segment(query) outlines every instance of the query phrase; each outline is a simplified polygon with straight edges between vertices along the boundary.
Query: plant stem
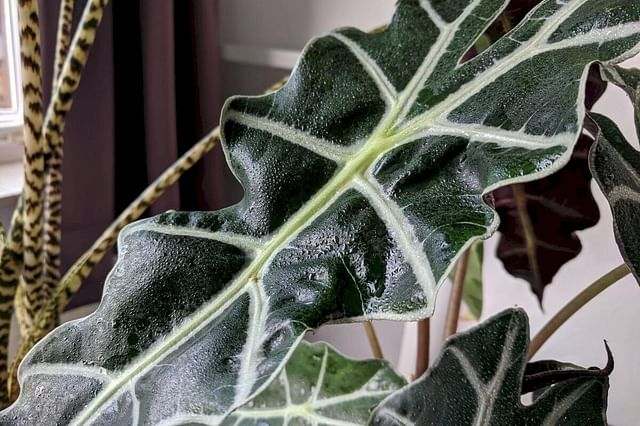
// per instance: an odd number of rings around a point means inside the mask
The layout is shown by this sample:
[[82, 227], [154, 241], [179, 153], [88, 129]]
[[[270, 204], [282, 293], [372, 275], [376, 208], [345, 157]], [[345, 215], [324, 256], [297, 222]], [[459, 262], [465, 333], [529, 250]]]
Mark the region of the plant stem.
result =
[[62, 0], [60, 4], [56, 42], [56, 46], [55, 61], [53, 79], [53, 90], [57, 90], [57, 82], [64, 66], [65, 61], [69, 51], [71, 40], [71, 30], [73, 23], [73, 18], [74, 0]]
[[532, 340], [529, 347], [528, 358], [531, 359], [548, 339], [570, 318], [580, 309], [602, 292], [625, 276], [631, 272], [627, 265], [623, 264], [614, 269], [601, 277], [580, 293], [559, 311], [537, 334]]
[[23, 214], [23, 196], [21, 195], [11, 220], [9, 231], [0, 250], [0, 314], [0, 359], [0, 409], [6, 408], [10, 402], [7, 384], [8, 378], [9, 355], [8, 351], [12, 316], [14, 309], [15, 292], [19, 282], [22, 270]]
[[383, 353], [380, 344], [374, 327], [371, 321], [365, 321], [363, 324], [365, 329], [368, 340], [373, 354], [376, 359], [384, 359]]
[[[42, 287], [43, 297], [50, 297], [61, 277], [60, 258], [61, 251], [62, 199], [63, 174], [62, 170], [63, 148], [63, 136], [61, 132], [58, 143], [54, 146], [49, 146], [49, 156], [45, 160], [44, 210], [43, 247], [43, 272]], [[61, 0], [55, 49], [56, 53], [55, 57], [52, 93], [56, 93], [58, 80], [69, 50], [71, 39], [71, 31], [74, 0]], [[55, 137], [48, 140], [43, 140], [44, 144], [52, 143]], [[59, 324], [59, 318], [55, 319], [55, 325]], [[24, 327], [24, 322], [20, 321], [19, 323]]]
[[[53, 84], [56, 89], [51, 95], [51, 100], [46, 111], [43, 123], [39, 126], [42, 130], [38, 147], [42, 149], [37, 153], [29, 154], [30, 150], [25, 139], [26, 153], [25, 158], [42, 158], [37, 164], [39, 180], [31, 182], [27, 180], [29, 173], [25, 175], [25, 229], [24, 252], [25, 266], [23, 276], [25, 285], [21, 286], [24, 301], [20, 306], [25, 307], [20, 317], [26, 320], [29, 327], [35, 326], [35, 317], [54, 291], [53, 288], [43, 292], [44, 281], [40, 279], [43, 275], [44, 256], [42, 256], [43, 201], [44, 181], [42, 177], [51, 171], [45, 168], [44, 160], [58, 150], [58, 145], [62, 143], [66, 116], [73, 104], [73, 96], [79, 87], [81, 76], [103, 15], [108, 0], [88, 0], [58, 77], [58, 81]], [[33, 191], [37, 188], [37, 205], [33, 208], [28, 194]], [[37, 233], [34, 225], [30, 227], [28, 220], [30, 216], [38, 219]], [[37, 265], [32, 266], [35, 248], [38, 248]], [[27, 0], [24, 4], [32, 4], [33, 0]], [[25, 97], [25, 105], [30, 105], [27, 100]], [[30, 19], [37, 15], [29, 14]], [[26, 112], [32, 108], [25, 108]], [[31, 126], [24, 126], [26, 130]], [[24, 79], [23, 84], [29, 81]]]
[[43, 202], [42, 198], [44, 185], [45, 158], [41, 135], [43, 127], [43, 109], [41, 77], [40, 73], [41, 67], [40, 29], [39, 24], [38, 1], [34, 0], [19, 1], [19, 15], [20, 53], [22, 60], [21, 73], [24, 104], [23, 112], [24, 118], [23, 134], [24, 140], [24, 183], [23, 191], [24, 197], [23, 226], [23, 255], [24, 267], [22, 274], [25, 286], [26, 306], [30, 308], [36, 305], [39, 300], [43, 270], [43, 241], [42, 237], [43, 221]]
[[[519, 218], [522, 226], [528, 260], [531, 272], [533, 273], [536, 285], [536, 289], [542, 287], [542, 281], [537, 256], [537, 239], [534, 227], [528, 212], [527, 203], [526, 192], [523, 184], [513, 184], [511, 188]], [[538, 298], [541, 299], [541, 294], [537, 294]]]
[[429, 366], [430, 336], [430, 319], [428, 318], [417, 322], [418, 326], [416, 368], [414, 378], [416, 379], [422, 376], [427, 370]]
[[513, 26], [509, 18], [508, 14], [506, 12], [502, 13], [500, 17], [500, 21], [503, 27], [504, 32], [505, 34], [509, 32], [513, 29]]
[[469, 250], [465, 250], [458, 262], [450, 297], [444, 332], [444, 339], [456, 333], [457, 329], [460, 310], [468, 262], [470, 253]]

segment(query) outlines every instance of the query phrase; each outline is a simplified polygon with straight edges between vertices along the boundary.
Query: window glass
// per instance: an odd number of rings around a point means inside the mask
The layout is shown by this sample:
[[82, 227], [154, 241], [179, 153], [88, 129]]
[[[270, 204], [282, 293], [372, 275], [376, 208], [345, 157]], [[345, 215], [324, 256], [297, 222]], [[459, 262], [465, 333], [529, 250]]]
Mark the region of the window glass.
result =
[[16, 4], [17, 0], [0, 0], [0, 164], [7, 163], [20, 162], [22, 149], [22, 106], [19, 70], [19, 47]]

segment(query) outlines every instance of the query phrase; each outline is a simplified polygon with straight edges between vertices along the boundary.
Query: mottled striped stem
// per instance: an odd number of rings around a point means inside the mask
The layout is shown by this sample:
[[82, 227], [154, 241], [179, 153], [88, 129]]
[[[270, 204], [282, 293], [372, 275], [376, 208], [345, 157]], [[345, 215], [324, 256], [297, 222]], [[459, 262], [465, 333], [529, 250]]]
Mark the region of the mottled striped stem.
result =
[[12, 316], [14, 309], [14, 296], [22, 273], [23, 231], [23, 196], [21, 196], [12, 217], [8, 235], [4, 239], [0, 252], [0, 409], [4, 408], [10, 403], [7, 385], [9, 358], [8, 350]]
[[[71, 44], [69, 52], [64, 61], [59, 77], [54, 85], [56, 90], [49, 105], [44, 119], [43, 132], [44, 148], [47, 155], [58, 149], [62, 142], [66, 115], [72, 106], [73, 97], [79, 85], [82, 71], [88, 58], [90, 48], [95, 40], [96, 32], [103, 16], [104, 9], [108, 3], [108, 0], [90, 0], [86, 5], [78, 28]], [[25, 294], [25, 310], [24, 317], [30, 319], [34, 318], [50, 295], [40, 285], [37, 289], [37, 295], [30, 294], [28, 285]]]
[[72, 296], [80, 288], [82, 281], [88, 277], [94, 267], [104, 256], [109, 249], [115, 244], [118, 234], [125, 226], [139, 218], [149, 206], [159, 198], [169, 186], [176, 182], [180, 176], [188, 170], [199, 160], [216, 145], [219, 140], [219, 128], [217, 128], [206, 137], [195, 145], [167, 170], [131, 204], [85, 253], [74, 264], [63, 277], [53, 293], [36, 315], [33, 325], [21, 343], [15, 358], [11, 366], [9, 382], [12, 387], [12, 397], [17, 396], [16, 389], [17, 384], [16, 375], [19, 364], [30, 349], [52, 328], [56, 318], [66, 305]]
[[74, 5], [74, 0], [62, 0], [60, 6], [56, 42], [56, 47], [54, 68], [53, 81], [53, 93], [56, 89], [56, 84], [61, 74], [70, 47]]
[[[47, 298], [59, 281], [61, 276], [60, 271], [62, 195], [62, 185], [63, 179], [62, 170], [63, 148], [63, 138], [61, 133], [58, 146], [48, 148], [49, 154], [46, 158], [45, 168], [46, 174], [45, 182], [44, 213], [44, 247], [43, 251], [44, 259], [43, 297]], [[62, 0], [60, 4], [60, 10], [56, 43], [56, 52], [52, 92], [55, 93], [57, 89], [57, 81], [63, 68], [70, 47], [73, 6], [74, 0]]]
[[[44, 168], [44, 160], [45, 156], [50, 159], [55, 157], [52, 153], [61, 152], [62, 136], [64, 130], [65, 118], [72, 105], [73, 96], [77, 89], [80, 81], [81, 73], [86, 63], [90, 48], [93, 44], [97, 29], [103, 16], [104, 7], [108, 4], [108, 0], [90, 0], [86, 6], [81, 20], [70, 47], [68, 54], [64, 56], [58, 77], [53, 84], [54, 90], [42, 128], [40, 158], [41, 162], [40, 166]], [[22, 330], [26, 329], [33, 330], [36, 315], [51, 296], [53, 285], [47, 286], [43, 285], [42, 276], [44, 260], [41, 247], [38, 268], [39, 280], [31, 286], [26, 281], [23, 292], [18, 292], [24, 295], [16, 306], [20, 311], [15, 313], [20, 320]], [[16, 372], [23, 355], [19, 355], [13, 360], [9, 374], [8, 385], [11, 398], [16, 397], [19, 389], [15, 377]], [[44, 334], [55, 325], [58, 315], [57, 310], [53, 310], [53, 315], [48, 315], [47, 328]], [[49, 235], [51, 246], [57, 245], [59, 240], [54, 233]], [[55, 173], [49, 178], [54, 187], [61, 185], [61, 180], [56, 182], [57, 177]], [[59, 247], [50, 252], [49, 261], [59, 256]], [[55, 196], [50, 201], [50, 212], [61, 207], [55, 204]], [[55, 160], [47, 165], [53, 169], [61, 167], [61, 163], [57, 165]], [[42, 232], [42, 203], [40, 207], [40, 243]], [[40, 175], [41, 197], [44, 170], [43, 168]], [[25, 279], [28, 271], [25, 262]], [[57, 161], [61, 161], [61, 156]]]
[[43, 108], [41, 84], [41, 57], [38, 6], [37, 0], [19, 0], [19, 15], [20, 49], [22, 67], [22, 81], [24, 101], [24, 124], [23, 128], [25, 152], [24, 161], [25, 176], [24, 180], [23, 243], [24, 248], [23, 257], [24, 261], [23, 274], [27, 306], [37, 300], [41, 285], [42, 273], [42, 264], [43, 196], [45, 159], [41, 136], [43, 123]]
[[[176, 181], [219, 142], [220, 130], [218, 127], [196, 144], [160, 176], [135, 200], [131, 203], [98, 239], [71, 267], [65, 274], [56, 288], [54, 293], [38, 313], [33, 325], [23, 339], [11, 366], [9, 380], [13, 390], [12, 396], [17, 396], [17, 370], [20, 363], [29, 350], [41, 339], [46, 335], [56, 317], [65, 307], [95, 266], [115, 243], [119, 232], [128, 224], [139, 218], [150, 205], [161, 196], [166, 189]], [[288, 77], [282, 79], [267, 89], [265, 93], [272, 92], [281, 88], [288, 81]]]

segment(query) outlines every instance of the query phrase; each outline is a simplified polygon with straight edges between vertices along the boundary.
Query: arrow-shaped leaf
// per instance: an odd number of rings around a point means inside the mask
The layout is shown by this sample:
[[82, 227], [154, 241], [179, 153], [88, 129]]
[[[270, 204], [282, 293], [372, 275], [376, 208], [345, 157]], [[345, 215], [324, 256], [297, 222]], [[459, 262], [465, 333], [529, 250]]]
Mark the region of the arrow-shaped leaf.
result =
[[[550, 371], [548, 363], [544, 366], [537, 364], [539, 382], [546, 385], [553, 383], [528, 406], [523, 405], [520, 399], [526, 362], [529, 326], [526, 315], [523, 310], [511, 309], [500, 314], [471, 330], [457, 335], [447, 341], [439, 358], [431, 369], [418, 380], [389, 397], [378, 406], [372, 415], [371, 425], [454, 425], [458, 426], [475, 425], [591, 425], [606, 425], [606, 412], [609, 370], [594, 370], [582, 369], [558, 371]], [[545, 372], [557, 380], [543, 381]]]
[[618, 62], [639, 50], [640, 4], [623, 0], [546, 0], [507, 35], [477, 57], [463, 63], [460, 59], [505, 7], [504, 0], [401, 0], [388, 30], [372, 34], [344, 28], [310, 42], [285, 88], [264, 97], [237, 97], [226, 102], [221, 123], [224, 150], [229, 164], [247, 192], [239, 204], [217, 212], [169, 213], [130, 226], [120, 234], [118, 263], [108, 278], [102, 303], [96, 312], [85, 319], [62, 326], [38, 344], [25, 359], [18, 375], [23, 390], [17, 403], [0, 415], [2, 424], [111, 423], [116, 415], [138, 425], [197, 421], [216, 424], [266, 386], [288, 358], [306, 330], [328, 321], [425, 318], [432, 313], [437, 290], [460, 252], [474, 240], [490, 235], [497, 227], [496, 213], [483, 202], [483, 195], [504, 184], [535, 179], [558, 170], [568, 159], [584, 118], [584, 89], [588, 67], [593, 61]]
[[357, 361], [345, 357], [324, 343], [310, 344], [303, 342], [296, 350], [276, 379], [263, 391], [225, 420], [222, 425], [234, 426], [292, 424], [358, 426], [366, 423], [372, 409], [391, 393], [406, 385], [406, 380], [397, 374], [387, 362], [378, 360]]
[[[595, 178], [610, 204], [613, 215], [615, 236], [622, 255], [636, 279], [640, 284], [640, 233], [638, 227], [638, 219], [640, 215], [640, 153], [628, 143], [624, 136], [613, 121], [604, 116], [594, 113], [589, 114], [599, 128], [599, 133], [590, 154], [590, 167]], [[637, 94], [640, 87], [640, 70], [626, 70], [619, 68], [605, 68], [602, 75], [613, 83], [621, 86], [631, 95], [635, 107], [636, 119], [638, 124], [637, 131], [640, 136], [640, 108], [638, 102]]]
[[[592, 139], [583, 135], [574, 149], [571, 159], [563, 169], [551, 176], [531, 182], [511, 185], [495, 190], [492, 195], [500, 218], [500, 237], [497, 253], [505, 268], [511, 275], [527, 280], [541, 303], [544, 290], [562, 266], [577, 256], [581, 250], [581, 244], [575, 232], [594, 226], [599, 221], [599, 211], [590, 189], [591, 181], [587, 158]], [[497, 40], [523, 19], [541, 0], [512, 0], [500, 18], [487, 29], [486, 37], [490, 41]], [[599, 67], [593, 66], [590, 71], [585, 101], [588, 110], [604, 93], [607, 84], [601, 81]]]
[[555, 174], [533, 182], [501, 188], [494, 192], [495, 206], [501, 218], [499, 230], [501, 234], [497, 250], [497, 254], [507, 271], [514, 276], [524, 279], [529, 282], [532, 290], [541, 303], [544, 290], [561, 267], [580, 253], [582, 246], [576, 232], [594, 226], [599, 220], [599, 210], [591, 192], [591, 175], [588, 165], [588, 152], [594, 140], [586, 135], [581, 135], [568, 164]]

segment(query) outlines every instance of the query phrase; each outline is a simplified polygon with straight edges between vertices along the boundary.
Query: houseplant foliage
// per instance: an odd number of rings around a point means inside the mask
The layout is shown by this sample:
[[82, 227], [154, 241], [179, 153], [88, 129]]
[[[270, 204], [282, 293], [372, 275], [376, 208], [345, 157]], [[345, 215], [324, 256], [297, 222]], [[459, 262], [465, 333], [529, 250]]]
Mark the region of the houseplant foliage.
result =
[[303, 341], [296, 349], [276, 379], [263, 391], [242, 407], [237, 410], [222, 423], [224, 425], [286, 424], [307, 423], [323, 424], [358, 425], [365, 424], [368, 420], [371, 410], [392, 392], [406, 385], [406, 380], [393, 371], [387, 362], [377, 360], [359, 361], [346, 358], [324, 343], [310, 344]]
[[507, 271], [514, 276], [525, 279], [540, 302], [542, 302], [544, 290], [552, 282], [553, 278], [560, 268], [579, 254], [583, 246], [575, 232], [595, 226], [600, 218], [598, 207], [591, 192], [591, 182], [592, 178], [588, 165], [588, 154], [593, 141], [590, 136], [582, 134], [574, 149], [573, 154], [568, 164], [555, 174], [533, 182], [501, 188], [494, 192], [495, 206], [500, 216], [500, 238], [497, 250], [497, 254]]
[[[529, 328], [526, 314], [521, 310], [511, 309], [497, 315], [475, 329], [456, 335], [447, 341], [439, 358], [428, 373], [402, 390], [389, 397], [377, 407], [371, 418], [371, 425], [495, 425], [573, 425], [582, 424], [607, 426], [606, 411], [609, 371], [572, 367], [546, 362], [538, 362], [528, 378], [530, 383], [536, 382], [533, 378], [549, 380], [537, 380], [537, 386], [544, 389], [530, 405], [525, 406], [520, 401], [523, 382], [527, 380], [525, 367]], [[528, 391], [536, 391], [537, 387], [529, 387]]]
[[[600, 130], [591, 157], [591, 168], [596, 179], [610, 204], [614, 220], [614, 229], [617, 243], [623, 258], [640, 284], [640, 240], [637, 224], [640, 213], [640, 154], [625, 138], [614, 122], [603, 115], [592, 113], [591, 117], [595, 122]], [[624, 80], [630, 83], [635, 80], [632, 95], [635, 101], [635, 94], [640, 82], [640, 72], [636, 70], [631, 70], [613, 69], [608, 70], [621, 78], [628, 77]], [[636, 105], [636, 115], [639, 110]]]
[[503, 0], [418, 1], [402, 0], [388, 29], [371, 35], [345, 28], [310, 42], [286, 86], [264, 97], [235, 97], [226, 102], [221, 119], [222, 142], [229, 165], [247, 193], [239, 204], [216, 212], [183, 213], [171, 212], [128, 226], [119, 236], [119, 260], [106, 282], [102, 303], [93, 315], [57, 328], [28, 353], [18, 373], [22, 391], [17, 402], [0, 414], [2, 424], [109, 424], [117, 414], [136, 424], [187, 422], [217, 424], [269, 387], [308, 330], [329, 321], [380, 319], [412, 320], [431, 316], [436, 293], [459, 254], [475, 240], [487, 237], [497, 229], [497, 215], [483, 200], [483, 195], [503, 185], [537, 179], [559, 170], [568, 160], [582, 127], [587, 70], [594, 61], [613, 64], [638, 52], [640, 5], [623, 0], [542, 1], [520, 24], [477, 57], [465, 62], [460, 60], [506, 6]]
[[[567, 165], [557, 173], [539, 180], [502, 187], [492, 193], [496, 209], [500, 217], [499, 241], [496, 254], [509, 274], [528, 281], [532, 291], [541, 304], [545, 287], [550, 284], [560, 268], [578, 255], [582, 247], [575, 232], [594, 226], [599, 221], [599, 211], [591, 190], [591, 177], [586, 160], [593, 139], [585, 135], [579, 140]], [[501, 38], [523, 19], [541, 0], [511, 0], [503, 13], [486, 31], [485, 38], [489, 44]], [[606, 85], [599, 77], [599, 68], [593, 66], [587, 84], [585, 103], [588, 110], [604, 93]], [[484, 46], [476, 44], [476, 50], [484, 50]]]

